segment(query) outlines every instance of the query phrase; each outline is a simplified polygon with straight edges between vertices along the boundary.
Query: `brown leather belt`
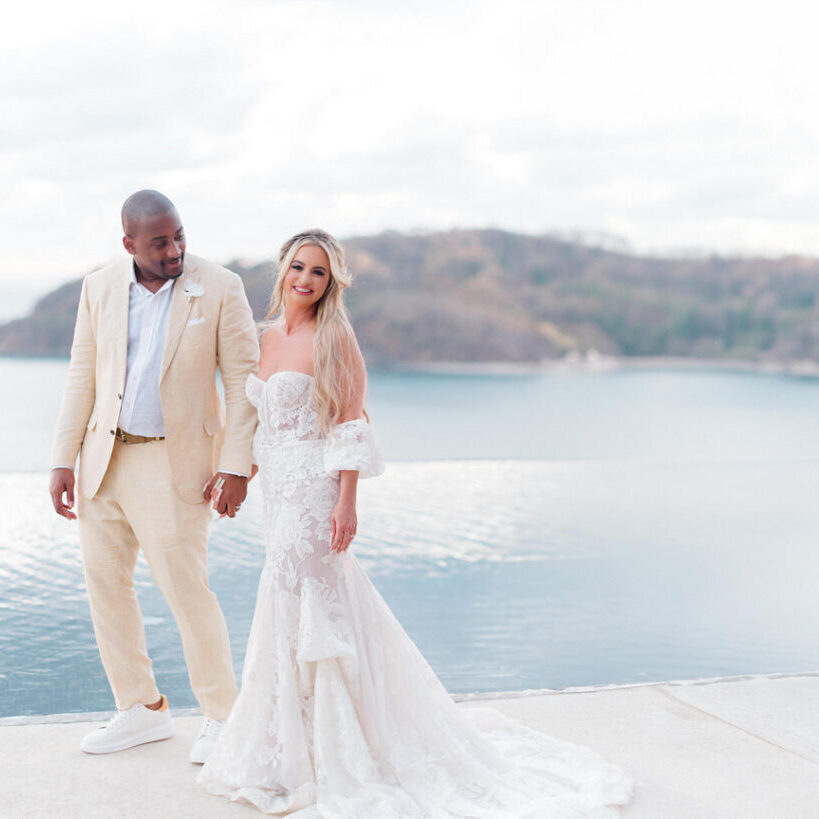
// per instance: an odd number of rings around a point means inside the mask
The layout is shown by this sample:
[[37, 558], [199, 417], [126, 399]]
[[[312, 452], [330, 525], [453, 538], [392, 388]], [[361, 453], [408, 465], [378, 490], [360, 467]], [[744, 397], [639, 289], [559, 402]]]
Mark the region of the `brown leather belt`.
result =
[[148, 436], [134, 435], [126, 432], [120, 428], [116, 428], [116, 438], [126, 444], [138, 443], [142, 443], [154, 441], [164, 440], [164, 436]]

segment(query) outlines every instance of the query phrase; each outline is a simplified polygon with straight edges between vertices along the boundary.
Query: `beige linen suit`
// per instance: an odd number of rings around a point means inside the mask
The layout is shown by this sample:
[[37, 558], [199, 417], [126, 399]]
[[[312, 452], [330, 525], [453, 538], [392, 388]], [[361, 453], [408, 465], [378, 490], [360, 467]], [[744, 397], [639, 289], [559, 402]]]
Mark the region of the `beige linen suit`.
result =
[[[125, 387], [130, 284], [133, 260], [129, 257], [87, 276], [83, 282], [67, 380], [52, 451], [52, 465], [73, 465], [79, 454], [78, 515], [91, 612], [101, 657], [120, 710], [159, 699], [133, 584], [133, 573], [140, 546], [154, 577], [170, 606], [180, 631], [192, 687], [204, 713], [217, 720], [227, 717], [237, 693], [225, 621], [207, 579], [207, 528], [211, 513], [202, 495], [204, 485], [216, 470], [250, 475], [256, 414], [244, 393], [246, 377], [257, 368], [259, 352], [254, 322], [240, 278], [226, 269], [187, 253], [182, 276], [174, 283], [160, 376], [160, 397], [166, 440], [126, 445], [115, 437]], [[224, 386], [226, 413], [222, 408], [216, 388], [217, 367]]]

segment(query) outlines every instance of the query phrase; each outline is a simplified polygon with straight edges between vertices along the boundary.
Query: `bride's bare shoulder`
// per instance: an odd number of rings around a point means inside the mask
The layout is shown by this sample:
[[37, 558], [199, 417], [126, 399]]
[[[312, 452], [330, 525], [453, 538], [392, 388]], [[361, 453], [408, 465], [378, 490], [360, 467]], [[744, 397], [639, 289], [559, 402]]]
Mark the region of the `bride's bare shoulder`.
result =
[[284, 339], [284, 335], [279, 327], [275, 325], [269, 325], [263, 332], [260, 339], [260, 350], [259, 371], [263, 372], [269, 369], [271, 360], [276, 358]]
[[284, 339], [284, 335], [280, 327], [274, 324], [267, 327], [263, 332], [261, 336], [261, 346], [263, 350], [266, 348], [275, 348]]

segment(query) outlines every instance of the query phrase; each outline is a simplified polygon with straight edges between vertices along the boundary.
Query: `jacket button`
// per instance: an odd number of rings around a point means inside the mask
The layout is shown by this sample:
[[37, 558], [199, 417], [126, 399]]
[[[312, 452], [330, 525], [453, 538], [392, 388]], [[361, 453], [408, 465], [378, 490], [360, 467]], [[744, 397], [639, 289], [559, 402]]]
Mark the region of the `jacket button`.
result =
[[117, 398], [120, 400], [122, 400], [123, 397], [121, 393], [118, 393]]
[[113, 430], [110, 430], [110, 434], [114, 435], [116, 434], [115, 430], [111, 429]]

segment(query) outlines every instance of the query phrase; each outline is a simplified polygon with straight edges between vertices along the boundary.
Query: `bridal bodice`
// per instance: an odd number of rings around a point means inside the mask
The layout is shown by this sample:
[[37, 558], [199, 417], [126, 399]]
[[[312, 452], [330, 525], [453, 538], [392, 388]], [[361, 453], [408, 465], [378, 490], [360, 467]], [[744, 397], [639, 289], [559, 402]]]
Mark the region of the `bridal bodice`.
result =
[[254, 462], [260, 465], [271, 450], [296, 444], [313, 444], [312, 450], [321, 449], [324, 470], [335, 477], [339, 470], [357, 470], [361, 479], [383, 473], [384, 465], [369, 424], [365, 419], [357, 419], [334, 425], [328, 435], [323, 434], [313, 398], [313, 377], [303, 372], [291, 371], [280, 371], [272, 374], [265, 382], [253, 374], [249, 376], [246, 385], [246, 393], [250, 402], [257, 410], [259, 420], [253, 443]]

